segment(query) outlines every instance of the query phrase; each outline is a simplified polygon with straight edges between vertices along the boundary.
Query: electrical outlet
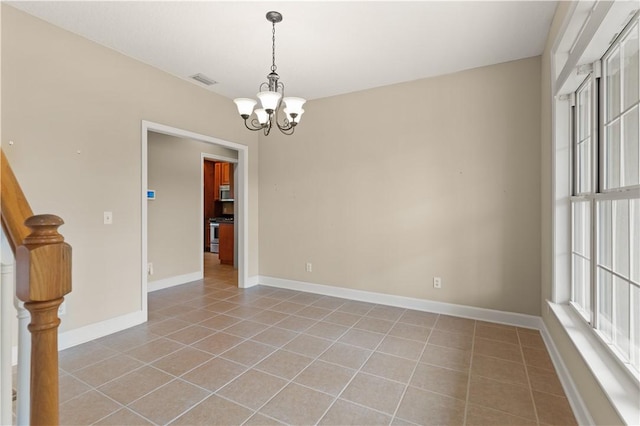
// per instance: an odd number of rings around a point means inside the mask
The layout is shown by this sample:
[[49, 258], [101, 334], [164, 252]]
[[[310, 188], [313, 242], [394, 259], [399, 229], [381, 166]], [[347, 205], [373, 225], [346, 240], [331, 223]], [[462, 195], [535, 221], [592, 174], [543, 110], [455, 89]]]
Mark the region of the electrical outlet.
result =
[[104, 223], [105, 225], [114, 223], [113, 222], [113, 213], [108, 211], [105, 211], [104, 214]]
[[59, 307], [58, 310], [58, 316], [61, 316], [66, 314], [66, 301], [63, 301]]
[[148, 264], [148, 275], [153, 275], [154, 273], [153, 264], [154, 263], [150, 262]]
[[312, 272], [312, 263], [308, 262], [307, 262], [305, 266], [306, 273], [307, 272]]
[[442, 286], [442, 281], [441, 277], [434, 277], [433, 280], [433, 287], [437, 289], [440, 289]]

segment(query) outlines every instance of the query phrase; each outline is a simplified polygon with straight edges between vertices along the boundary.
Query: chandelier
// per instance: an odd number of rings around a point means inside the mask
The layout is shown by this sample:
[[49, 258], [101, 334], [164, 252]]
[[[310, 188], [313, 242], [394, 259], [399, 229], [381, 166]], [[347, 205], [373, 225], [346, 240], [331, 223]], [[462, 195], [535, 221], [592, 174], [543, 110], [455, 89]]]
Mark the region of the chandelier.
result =
[[[234, 99], [235, 103], [247, 129], [254, 131], [262, 130], [265, 136], [269, 134], [274, 124], [283, 134], [292, 135], [304, 112], [302, 107], [306, 100], [301, 98], [293, 97], [284, 97], [284, 84], [279, 81], [279, 76], [276, 72], [275, 55], [275, 24], [282, 21], [282, 14], [275, 11], [269, 11], [266, 15], [266, 19], [272, 23], [272, 60], [271, 71], [267, 76], [267, 81], [261, 84], [257, 96], [261, 104], [261, 108], [254, 109], [257, 103], [255, 99], [243, 98]], [[256, 115], [249, 121], [252, 114]], [[280, 120], [281, 115], [285, 116]]]

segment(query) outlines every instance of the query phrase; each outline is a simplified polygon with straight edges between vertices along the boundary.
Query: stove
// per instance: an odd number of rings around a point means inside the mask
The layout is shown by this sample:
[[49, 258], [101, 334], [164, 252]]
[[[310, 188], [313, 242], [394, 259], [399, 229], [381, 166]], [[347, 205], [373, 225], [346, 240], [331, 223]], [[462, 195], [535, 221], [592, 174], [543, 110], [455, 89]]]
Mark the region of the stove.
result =
[[214, 217], [216, 218], [211, 218], [209, 219], [210, 223], [234, 223], [234, 218], [232, 217]]

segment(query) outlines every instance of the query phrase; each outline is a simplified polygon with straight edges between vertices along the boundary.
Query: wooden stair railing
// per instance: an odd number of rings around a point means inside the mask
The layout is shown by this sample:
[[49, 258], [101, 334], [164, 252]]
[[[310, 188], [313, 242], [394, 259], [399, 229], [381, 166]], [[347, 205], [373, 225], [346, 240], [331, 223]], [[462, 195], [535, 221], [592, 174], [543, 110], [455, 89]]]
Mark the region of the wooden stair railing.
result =
[[31, 334], [31, 354], [30, 423], [36, 425], [57, 425], [59, 420], [58, 347], [57, 333], [59, 324], [58, 309], [64, 298], [71, 290], [71, 248], [57, 230], [64, 222], [59, 217], [52, 215], [34, 215], [16, 179], [3, 151], [1, 151], [0, 172], [1, 201], [0, 205], [2, 226], [13, 250], [16, 261], [16, 294], [31, 315], [31, 322], [28, 327]]

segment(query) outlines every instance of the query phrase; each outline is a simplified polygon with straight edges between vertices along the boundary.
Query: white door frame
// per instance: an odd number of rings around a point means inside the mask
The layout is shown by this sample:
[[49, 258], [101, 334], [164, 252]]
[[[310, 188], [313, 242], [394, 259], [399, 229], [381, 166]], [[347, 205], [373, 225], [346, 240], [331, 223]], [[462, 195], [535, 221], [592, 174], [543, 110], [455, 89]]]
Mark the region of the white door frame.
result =
[[[147, 203], [148, 175], [148, 132], [151, 131], [181, 138], [185, 138], [213, 144], [236, 151], [238, 154], [236, 171], [237, 175], [236, 196], [236, 226], [238, 234], [238, 287], [243, 288], [248, 284], [248, 259], [249, 255], [248, 244], [248, 147], [240, 144], [149, 121], [141, 120], [141, 156], [142, 160], [141, 175], [141, 218], [142, 228], [141, 255], [142, 259], [141, 270], [141, 290], [142, 310], [146, 317], [148, 310], [147, 301], [148, 279], [147, 273], [148, 253], [148, 214]], [[198, 243], [198, 247], [202, 246], [202, 237]], [[232, 163], [235, 159], [226, 159]]]

